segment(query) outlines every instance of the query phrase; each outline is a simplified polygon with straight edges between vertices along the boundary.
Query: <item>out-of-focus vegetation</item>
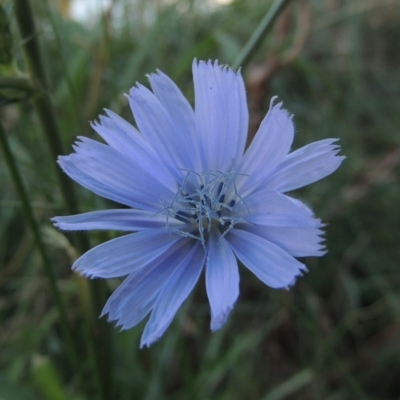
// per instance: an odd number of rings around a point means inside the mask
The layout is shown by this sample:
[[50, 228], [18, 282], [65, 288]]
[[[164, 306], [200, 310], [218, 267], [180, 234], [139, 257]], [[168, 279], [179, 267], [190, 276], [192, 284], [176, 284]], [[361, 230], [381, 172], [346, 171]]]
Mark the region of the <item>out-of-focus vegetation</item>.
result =
[[[162, 339], [149, 349], [139, 351], [139, 340], [144, 324], [124, 333], [111, 328], [111, 357], [107, 359], [112, 399], [230, 400], [235, 399], [396, 400], [400, 394], [400, 70], [400, 8], [398, 0], [307, 0], [291, 2], [244, 70], [251, 115], [251, 135], [267, 110], [271, 96], [277, 94], [294, 116], [297, 129], [295, 147], [327, 137], [338, 137], [347, 160], [333, 176], [293, 194], [306, 200], [327, 224], [327, 256], [305, 260], [311, 271], [289, 291], [270, 290], [242, 267], [240, 299], [225, 328], [213, 335], [209, 329], [209, 310], [203, 281]], [[124, 95], [135, 82], [147, 83], [145, 74], [160, 68], [177, 82], [189, 99], [193, 99], [191, 64], [194, 57], [232, 64], [271, 3], [266, 0], [236, 0], [226, 6], [200, 0], [116, 0], [83, 23], [71, 20], [67, 1], [32, 1], [54, 102], [67, 154], [77, 134], [95, 137], [88, 123], [107, 107], [132, 120]], [[65, 356], [68, 351], [60, 329], [60, 322], [41, 261], [3, 157], [0, 161], [0, 400], [85, 399], [75, 372]], [[93, 399], [102, 399], [96, 388], [85, 327], [85, 280], [71, 273], [70, 266], [79, 251], [73, 244], [73, 235], [59, 233], [49, 222], [51, 216], [65, 214], [52, 158], [30, 100], [1, 107], [0, 116], [15, 158], [22, 173], [66, 305], [85, 378]], [[11, 26], [14, 59], [22, 71], [26, 70], [21, 51], [22, 45], [13, 15], [12, 4], [3, 1]], [[77, 186], [81, 211], [112, 207], [110, 203]], [[88, 233], [92, 246], [108, 239], [115, 233]], [[119, 282], [108, 281], [109, 293]]]

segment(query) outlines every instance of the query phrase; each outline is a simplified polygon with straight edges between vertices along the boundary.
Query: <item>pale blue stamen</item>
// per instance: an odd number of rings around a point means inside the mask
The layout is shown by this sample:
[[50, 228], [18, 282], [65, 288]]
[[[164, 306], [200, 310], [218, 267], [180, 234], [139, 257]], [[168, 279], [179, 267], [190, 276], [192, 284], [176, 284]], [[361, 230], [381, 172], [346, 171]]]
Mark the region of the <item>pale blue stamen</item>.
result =
[[[234, 216], [235, 206], [241, 203], [245, 205], [237, 191], [235, 183], [235, 178], [238, 173], [232, 172], [225, 173], [218, 171], [208, 171], [201, 174], [193, 171], [188, 171], [183, 181], [182, 185], [172, 200], [168, 207], [162, 202], [165, 208], [163, 210], [166, 214], [166, 227], [169, 232], [177, 233], [182, 236], [196, 239], [200, 241], [205, 248], [208, 236], [212, 227], [217, 228], [223, 237], [236, 224], [240, 222], [246, 222], [243, 218], [239, 218]], [[172, 217], [189, 225], [191, 229], [189, 232], [184, 228], [181, 230], [169, 226], [169, 219]], [[190, 191], [187, 184], [190, 181], [193, 187], [193, 175], [198, 185], [198, 189]], [[193, 224], [197, 225], [197, 229], [192, 229]]]

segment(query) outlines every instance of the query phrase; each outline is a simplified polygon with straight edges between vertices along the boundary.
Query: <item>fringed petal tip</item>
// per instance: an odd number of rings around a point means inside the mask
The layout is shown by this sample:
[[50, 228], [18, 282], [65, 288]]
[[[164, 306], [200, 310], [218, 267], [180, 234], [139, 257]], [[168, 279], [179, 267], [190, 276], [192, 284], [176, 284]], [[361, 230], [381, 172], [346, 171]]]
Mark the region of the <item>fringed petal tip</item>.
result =
[[85, 231], [82, 229], [74, 229], [74, 227], [72, 226], [68, 226], [64, 221], [65, 219], [69, 219], [69, 216], [56, 216], [52, 218], [50, 218], [51, 223], [52, 221], [53, 226], [60, 230], [65, 232], [74, 231]]
[[[269, 111], [270, 110], [275, 106], [275, 101], [277, 101], [278, 97], [277, 95], [276, 95], [272, 97], [270, 101]], [[280, 104], [282, 104], [281, 102]]]
[[230, 314], [233, 309], [235, 304], [233, 304], [227, 308], [217, 316], [212, 316], [210, 324], [210, 328], [212, 332], [215, 332], [219, 330], [224, 326], [227, 321]]
[[[119, 315], [119, 316], [110, 317], [110, 315], [109, 311], [105, 312], [103, 310], [99, 317], [100, 318], [106, 317], [106, 319], [108, 323], [109, 323], [113, 324], [114, 328], [115, 328], [120, 332], [127, 330], [132, 328], [132, 325], [124, 322], [122, 322], [123, 317]], [[108, 314], [107, 318], [106, 316]]]
[[93, 280], [96, 279], [100, 279], [100, 277], [96, 275], [92, 269], [88, 270], [84, 267], [84, 264], [76, 263], [81, 259], [77, 258], [79, 259], [75, 261], [71, 267], [71, 270], [75, 273], [79, 274], [79, 275]]
[[235, 71], [227, 64], [219, 64], [219, 60], [213, 60], [209, 59], [208, 61], [201, 60], [197, 61], [196, 57], [192, 64], [192, 68], [210, 68], [218, 70], [223, 73], [231, 73], [239, 77], [240, 76], [241, 78], [241, 68], [240, 68], [236, 71]]
[[269, 107], [269, 111], [271, 111], [275, 110], [275, 111], [283, 113], [283, 117], [284, 116], [290, 119], [292, 122], [293, 124], [293, 114], [289, 113], [286, 109], [283, 108], [283, 102], [277, 102], [279, 98], [277, 95], [276, 95], [271, 98]]
[[112, 323], [113, 323], [115, 328], [121, 333], [123, 331], [127, 330], [131, 328], [132, 327], [128, 324], [121, 323], [119, 319], [117, 318], [107, 318], [107, 322]]
[[284, 102], [277, 102], [279, 97], [276, 95], [272, 97], [270, 101], [269, 111], [273, 110], [273, 109], [277, 108], [277, 110], [281, 110], [287, 113], [288, 114], [286, 110], [282, 109], [283, 103]]
[[129, 101], [131, 101], [135, 93], [142, 88], [146, 88], [147, 89], [146, 87], [138, 82], [134, 82], [136, 83], [129, 89], [129, 92], [124, 94], [124, 97]]
[[147, 324], [146, 327], [142, 335], [140, 343], [140, 349], [148, 348], [155, 343], [159, 341], [164, 334], [166, 330], [171, 322], [170, 320], [166, 325], [168, 325], [152, 332], [146, 328], [149, 328]]
[[159, 69], [156, 69], [156, 71], [152, 73], [149, 73], [145, 75], [149, 83], [152, 84], [152, 81], [155, 79], [165, 79], [170, 81], [170, 79], [164, 72]]
[[75, 265], [75, 263], [74, 263], [71, 268], [73, 272], [74, 272], [82, 276], [86, 277], [90, 279], [94, 279], [97, 277], [91, 272], [85, 272], [80, 265]]
[[63, 165], [65, 161], [65, 160], [69, 159], [69, 156], [68, 155], [64, 155], [62, 156], [58, 156], [56, 161], [59, 166], [63, 169]]
[[148, 348], [155, 343], [161, 338], [159, 337], [155, 337], [157, 338], [147, 339], [143, 340], [143, 337], [140, 343], [140, 349], [143, 349]]
[[54, 226], [59, 229], [62, 230], [66, 230], [64, 229], [63, 228], [61, 223], [60, 225], [59, 218], [61, 217], [55, 216], [57, 217], [50, 218], [51, 223], [52, 221], [53, 226]]
[[291, 289], [295, 284], [299, 278], [303, 277], [305, 274], [309, 272], [309, 271], [305, 265], [303, 265], [303, 266], [299, 271], [299, 273], [295, 276], [294, 277], [290, 283], [282, 289], [288, 290], [287, 291]]
[[327, 248], [325, 242], [326, 242], [326, 238], [321, 235], [326, 235], [325, 234], [325, 232], [321, 231], [321, 234], [319, 234], [319, 236], [316, 242], [316, 247], [315, 251], [308, 256], [306, 257], [321, 257], [327, 254]]

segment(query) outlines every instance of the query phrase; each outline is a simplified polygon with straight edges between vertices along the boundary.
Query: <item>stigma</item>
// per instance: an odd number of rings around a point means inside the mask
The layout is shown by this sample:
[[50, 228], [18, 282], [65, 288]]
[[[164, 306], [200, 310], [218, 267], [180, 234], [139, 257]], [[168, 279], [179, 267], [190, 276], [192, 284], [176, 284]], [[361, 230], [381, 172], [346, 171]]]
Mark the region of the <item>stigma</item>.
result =
[[[240, 204], [244, 204], [243, 200], [236, 190], [235, 179], [238, 173], [234, 172], [225, 173], [218, 171], [208, 171], [200, 174], [189, 170], [175, 196], [172, 200], [170, 205], [166, 206], [163, 211], [166, 213], [166, 227], [169, 231], [185, 237], [189, 237], [200, 241], [205, 249], [211, 229], [217, 229], [222, 236], [226, 235], [238, 222], [246, 222], [243, 218], [235, 217], [235, 208]], [[169, 225], [170, 218], [174, 218], [184, 223], [183, 227], [178, 229]]]

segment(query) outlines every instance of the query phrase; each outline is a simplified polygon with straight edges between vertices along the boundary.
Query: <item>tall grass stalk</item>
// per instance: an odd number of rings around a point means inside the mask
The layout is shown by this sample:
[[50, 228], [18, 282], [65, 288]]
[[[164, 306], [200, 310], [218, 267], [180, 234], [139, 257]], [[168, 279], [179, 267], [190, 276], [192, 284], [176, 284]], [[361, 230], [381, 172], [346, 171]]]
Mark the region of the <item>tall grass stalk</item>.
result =
[[4, 157], [17, 191], [22, 203], [22, 207], [25, 213], [29, 225], [34, 237], [39, 252], [42, 258], [45, 271], [48, 278], [51, 290], [60, 318], [63, 334], [66, 341], [67, 352], [73, 368], [76, 372], [82, 388], [85, 388], [82, 367], [79, 361], [74, 343], [72, 330], [68, 322], [66, 312], [52, 267], [51, 262], [48, 256], [42, 239], [39, 225], [36, 220], [30, 203], [29, 196], [25, 187], [14, 158], [2, 125], [0, 123], [0, 142], [3, 149]]
[[232, 66], [232, 68], [236, 70], [241, 67], [244, 67], [249, 61], [251, 57], [257, 49], [265, 37], [266, 33], [271, 29], [276, 19], [288, 4], [290, 0], [275, 0], [269, 9], [260, 23], [256, 28], [248, 41], [238, 55]]
[[[51, 155], [54, 160], [60, 155], [65, 153], [63, 149], [60, 130], [54, 106], [49, 93], [49, 86], [43, 59], [41, 55], [38, 38], [38, 33], [35, 27], [32, 10], [29, 0], [14, 0], [15, 14], [24, 45], [24, 49], [32, 83], [36, 91], [33, 101], [46, 139], [49, 145]], [[99, 392], [102, 399], [108, 399], [111, 393], [110, 384], [111, 369], [109, 331], [110, 327], [103, 321], [99, 321], [96, 317], [104, 302], [104, 282], [91, 282], [90, 287], [92, 296], [92, 312], [97, 314], [84, 323], [90, 324], [90, 337], [88, 341], [89, 355]], [[58, 180], [67, 212], [75, 215], [79, 210], [77, 197], [71, 180], [54, 163]], [[81, 253], [89, 248], [87, 237], [80, 235], [74, 238]]]

